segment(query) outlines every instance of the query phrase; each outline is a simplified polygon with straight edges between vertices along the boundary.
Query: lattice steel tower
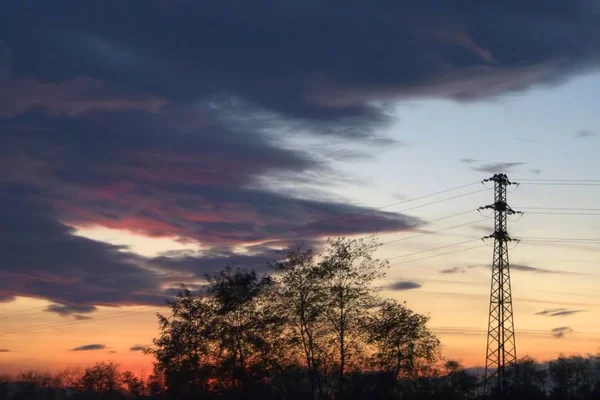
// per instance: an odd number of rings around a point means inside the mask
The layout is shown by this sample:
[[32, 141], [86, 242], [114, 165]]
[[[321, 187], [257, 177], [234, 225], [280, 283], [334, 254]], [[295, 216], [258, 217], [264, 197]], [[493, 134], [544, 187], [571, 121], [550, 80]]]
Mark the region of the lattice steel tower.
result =
[[500, 398], [505, 393], [507, 384], [506, 366], [516, 360], [516, 350], [514, 328], [508, 250], [508, 242], [512, 241], [507, 231], [507, 216], [521, 212], [514, 211], [506, 202], [507, 187], [515, 183], [511, 182], [505, 174], [495, 174], [492, 178], [486, 179], [482, 182], [494, 182], [495, 196], [495, 202], [479, 209], [492, 209], [495, 213], [495, 230], [493, 234], [482, 239], [494, 238], [494, 247], [489, 315], [485, 375], [484, 380], [484, 392], [489, 394], [493, 388]]

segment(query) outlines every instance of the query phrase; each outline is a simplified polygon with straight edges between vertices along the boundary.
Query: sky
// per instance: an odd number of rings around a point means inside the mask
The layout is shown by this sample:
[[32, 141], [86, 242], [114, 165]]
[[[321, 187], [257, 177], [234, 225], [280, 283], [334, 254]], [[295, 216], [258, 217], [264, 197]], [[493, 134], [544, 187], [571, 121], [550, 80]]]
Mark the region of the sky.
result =
[[[522, 185], [509, 187], [509, 204], [526, 213], [509, 221], [510, 234], [522, 242], [511, 244], [510, 256], [518, 357], [528, 354], [542, 361], [563, 354], [584, 354], [600, 352], [599, 230], [600, 170], [600, 5], [591, 0], [529, 2], [355, 1], [178, 1], [154, 0], [45, 2], [32, 0], [4, 4], [0, 27], [0, 370], [57, 369], [107, 360], [139, 372], [150, 373], [152, 360], [141, 352], [157, 333], [156, 313], [181, 284], [200, 285], [204, 276], [227, 266], [254, 268], [263, 273], [282, 247], [299, 242], [319, 249], [328, 236], [364, 237], [376, 232], [383, 243], [378, 256], [391, 260], [381, 295], [403, 301], [415, 311], [430, 315], [430, 328], [441, 337], [444, 355], [474, 367], [484, 364], [492, 248], [478, 239], [493, 232], [491, 214], [475, 210], [493, 201], [493, 191], [479, 181], [501, 171]], [[587, 210], [567, 216], [560, 208]], [[547, 180], [571, 185], [535, 185]]]

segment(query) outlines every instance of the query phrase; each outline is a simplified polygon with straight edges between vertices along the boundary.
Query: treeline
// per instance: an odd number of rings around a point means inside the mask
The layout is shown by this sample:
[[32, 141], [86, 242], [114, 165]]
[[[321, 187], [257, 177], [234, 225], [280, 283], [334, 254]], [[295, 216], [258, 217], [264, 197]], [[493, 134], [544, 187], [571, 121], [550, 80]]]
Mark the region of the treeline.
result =
[[[27, 372], [14, 377], [0, 376], [0, 400], [125, 400], [129, 399], [168, 400], [177, 398], [167, 389], [161, 376], [152, 375], [146, 379], [137, 377], [128, 371], [121, 372], [115, 364], [99, 363], [84, 370], [68, 369], [54, 375], [36, 372]], [[539, 364], [529, 357], [525, 357], [509, 368], [507, 393], [504, 398], [519, 400], [595, 400], [600, 398], [600, 355], [585, 357], [561, 357], [546, 364]], [[350, 399], [470, 399], [494, 399], [494, 396], [483, 397], [481, 378], [468, 373], [456, 361], [445, 361], [439, 368], [432, 367], [428, 375], [414, 378], [399, 379], [394, 385], [394, 390], [384, 394], [381, 391], [381, 381], [379, 375], [365, 372], [354, 373], [347, 376], [347, 387], [344, 397]], [[284, 394], [275, 382], [267, 381], [260, 383], [261, 389], [246, 393], [243, 398], [292, 399], [310, 399], [310, 394], [306, 389], [308, 371], [299, 370], [297, 374], [278, 378], [279, 384], [289, 388], [288, 394]], [[196, 399], [221, 399], [242, 397], [236, 388], [224, 388], [219, 392], [196, 397]]]
[[398, 379], [412, 379], [430, 374], [432, 366], [440, 359], [440, 342], [427, 328], [428, 317], [413, 312], [400, 303], [378, 298], [376, 284], [383, 278], [387, 262], [373, 257], [378, 246], [375, 240], [331, 239], [323, 254], [316, 256], [309, 250], [298, 247], [289, 248], [280, 261], [272, 266], [275, 273], [260, 276], [253, 271], [227, 269], [209, 278], [203, 294], [194, 294], [184, 288], [178, 297], [169, 304], [171, 315], [167, 317], [159, 315], [160, 335], [148, 351], [156, 358], [155, 373], [163, 377], [168, 395], [175, 399], [192, 399], [214, 396], [277, 398], [339, 398], [366, 388], [367, 371], [378, 380], [377, 386], [382, 395], [393, 392]]
[[[160, 332], [147, 352], [155, 357], [154, 372], [148, 379], [142, 379], [129, 372], [121, 373], [115, 365], [99, 363], [76, 376], [65, 372], [55, 377], [41, 374], [26, 374], [17, 379], [20, 383], [0, 383], [0, 399], [160, 399], [177, 400], [206, 399], [385, 399], [482, 399], [480, 378], [469, 373], [456, 361], [444, 360], [440, 353], [440, 342], [427, 327], [428, 317], [413, 312], [401, 303], [380, 298], [377, 289], [388, 263], [373, 257], [378, 246], [374, 240], [333, 239], [329, 241], [325, 253], [317, 255], [300, 247], [290, 247], [273, 267], [273, 274], [258, 274], [252, 270], [228, 269], [207, 278], [208, 284], [197, 294], [183, 287], [177, 298], [168, 302], [170, 316], [158, 315]], [[568, 358], [562, 357], [543, 366], [525, 357], [509, 369], [508, 399], [548, 399], [583, 400], [600, 398], [600, 357]]]

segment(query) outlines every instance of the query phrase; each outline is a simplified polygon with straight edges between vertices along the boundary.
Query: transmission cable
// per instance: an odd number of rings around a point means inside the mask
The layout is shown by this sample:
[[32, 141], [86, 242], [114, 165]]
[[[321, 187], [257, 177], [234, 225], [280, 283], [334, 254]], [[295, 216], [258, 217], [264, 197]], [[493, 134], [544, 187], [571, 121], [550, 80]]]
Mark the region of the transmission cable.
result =
[[516, 207], [517, 209], [526, 210], [547, 210], [578, 211], [600, 211], [600, 208], [576, 208], [556, 207]]
[[[271, 235], [266, 236], [258, 240], [264, 240], [291, 232], [311, 226], [347, 218], [351, 218], [356, 216], [374, 212], [380, 210], [398, 205], [423, 199], [445, 193], [476, 185], [480, 183], [480, 181], [444, 190], [410, 199], [404, 200], [376, 208], [371, 208], [357, 212], [343, 215], [322, 220], [319, 220], [305, 224]], [[484, 189], [482, 190], [476, 191], [448, 198], [398, 211], [396, 213], [404, 212], [426, 206], [431, 205], [481, 192], [488, 189]]]
[[419, 261], [427, 259], [441, 256], [456, 253], [470, 250], [483, 247], [487, 247], [484, 244], [476, 246], [460, 249], [448, 252], [441, 253], [428, 256], [410, 260], [405, 261], [391, 264], [388, 266], [395, 266]]
[[416, 252], [398, 256], [387, 258], [387, 260], [390, 260], [394, 259], [407, 257], [432, 251], [438, 250], [442, 249], [456, 246], [481, 240], [479, 239], [472, 239], [470, 240], [461, 242], [443, 246], [438, 247], [424, 250]]
[[527, 212], [527, 215], [564, 215], [583, 216], [600, 216], [600, 213], [594, 213], [574, 212], [542, 212], [535, 211], [531, 212]]
[[151, 311], [149, 306], [144, 306], [143, 309], [138, 309], [133, 311], [114, 313], [109, 314], [104, 316], [100, 318], [94, 318], [83, 320], [65, 322], [53, 323], [28, 327], [10, 329], [5, 331], [0, 331], [0, 335], [33, 331], [44, 329], [48, 329], [85, 323], [100, 321], [132, 315], [141, 313]]
[[[383, 246], [389, 244], [403, 241], [427, 235], [436, 234], [440, 232], [446, 231], [473, 224], [491, 219], [489, 218], [485, 218], [465, 223], [444, 228], [432, 231], [425, 232], [415, 235], [385, 242], [381, 244]], [[429, 221], [432, 222], [434, 221]]]

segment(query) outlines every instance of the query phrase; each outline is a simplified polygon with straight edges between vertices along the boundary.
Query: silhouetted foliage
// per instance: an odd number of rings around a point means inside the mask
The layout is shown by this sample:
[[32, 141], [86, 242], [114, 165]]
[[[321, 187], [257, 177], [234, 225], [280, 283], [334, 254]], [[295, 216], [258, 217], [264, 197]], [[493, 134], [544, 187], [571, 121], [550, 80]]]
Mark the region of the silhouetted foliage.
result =
[[120, 397], [122, 377], [116, 365], [109, 363], [97, 363], [97, 364], [86, 369], [81, 380], [81, 389], [88, 399], [116, 399]]
[[[249, 270], [228, 268], [207, 279], [208, 284], [203, 294], [192, 293], [184, 286], [176, 298], [168, 302], [170, 316], [158, 315], [160, 332], [146, 352], [155, 358], [153, 374], [146, 381], [129, 371], [122, 372], [113, 363], [98, 363], [83, 370], [67, 369], [55, 375], [31, 371], [12, 378], [0, 377], [0, 400], [42, 399], [105, 400], [137, 399], [172, 400], [222, 399], [274, 399], [289, 400], [354, 399], [441, 400], [482, 399], [481, 378], [471, 373], [456, 360], [441, 360], [439, 339], [427, 328], [429, 317], [415, 313], [403, 304], [378, 297], [374, 283], [383, 276], [387, 262], [376, 259], [374, 254], [378, 246], [375, 240], [351, 240], [343, 239], [329, 240], [325, 253], [316, 255], [309, 250], [296, 246], [288, 248], [279, 261], [273, 264], [274, 276]], [[600, 356], [561, 357], [546, 364], [540, 364], [530, 357], [523, 357], [508, 368], [509, 387], [505, 398], [541, 400], [585, 400], [600, 399]]]

